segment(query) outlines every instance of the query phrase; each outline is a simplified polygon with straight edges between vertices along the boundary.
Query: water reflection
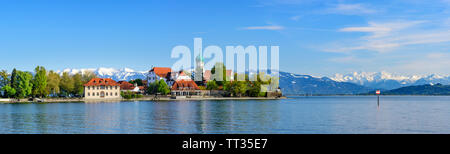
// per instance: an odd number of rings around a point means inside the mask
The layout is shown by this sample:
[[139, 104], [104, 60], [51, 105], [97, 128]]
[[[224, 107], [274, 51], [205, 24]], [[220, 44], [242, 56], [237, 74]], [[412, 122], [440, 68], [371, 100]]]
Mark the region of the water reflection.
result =
[[0, 104], [0, 133], [450, 133], [450, 97], [383, 97], [380, 109], [377, 108], [372, 97], [298, 97], [293, 99], [264, 101], [260, 100], [236, 101], [195, 101], [177, 102], [173, 101], [161, 102], [120, 102], [114, 103], [108, 102], [88, 103], [14, 104]]

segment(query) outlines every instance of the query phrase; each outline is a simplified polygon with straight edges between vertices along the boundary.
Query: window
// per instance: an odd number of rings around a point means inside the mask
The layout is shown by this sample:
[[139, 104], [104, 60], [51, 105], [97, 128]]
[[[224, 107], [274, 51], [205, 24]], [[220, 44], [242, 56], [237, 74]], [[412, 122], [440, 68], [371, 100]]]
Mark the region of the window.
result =
[[[116, 91], [117, 89], [117, 87], [119, 86], [115, 86]], [[117, 94], [116, 93], [116, 95], [117, 95]]]
[[88, 90], [90, 90], [90, 86], [88, 86]]
[[95, 86], [97, 87], [97, 90], [99, 90], [99, 86]]
[[95, 96], [95, 93], [93, 93], [92, 96]]
[[97, 96], [99, 96], [99, 93], [97, 91]]
[[114, 93], [110, 92], [110, 96], [113, 96], [113, 94]]
[[88, 93], [87, 93], [89, 97], [90, 95], [89, 91]]
[[106, 96], [108, 96], [108, 93], [106, 93]]
[[117, 96], [118, 95], [116, 91], [115, 96]]

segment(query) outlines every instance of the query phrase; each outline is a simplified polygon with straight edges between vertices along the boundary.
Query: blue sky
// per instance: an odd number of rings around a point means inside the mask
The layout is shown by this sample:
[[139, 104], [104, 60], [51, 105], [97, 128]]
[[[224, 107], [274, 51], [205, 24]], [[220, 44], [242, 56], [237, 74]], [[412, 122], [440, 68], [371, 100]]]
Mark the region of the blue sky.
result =
[[171, 49], [177, 45], [193, 46], [193, 37], [203, 37], [203, 46], [217, 45], [223, 48], [228, 45], [280, 45], [280, 69], [284, 71], [321, 76], [356, 71], [385, 71], [403, 74], [428, 74], [433, 73], [450, 74], [450, 0], [382, 0], [366, 1], [344, 0], [216, 0], [212, 1], [200, 0], [171, 0], [163, 1], [133, 0], [129, 1], [111, 0], [27, 0], [0, 0], [0, 52], [1, 56], [0, 69], [10, 70], [14, 68], [31, 71], [38, 64], [50, 69], [111, 67], [118, 68], [128, 67], [137, 70], [148, 70], [152, 65], [171, 66], [178, 59], [170, 59]]

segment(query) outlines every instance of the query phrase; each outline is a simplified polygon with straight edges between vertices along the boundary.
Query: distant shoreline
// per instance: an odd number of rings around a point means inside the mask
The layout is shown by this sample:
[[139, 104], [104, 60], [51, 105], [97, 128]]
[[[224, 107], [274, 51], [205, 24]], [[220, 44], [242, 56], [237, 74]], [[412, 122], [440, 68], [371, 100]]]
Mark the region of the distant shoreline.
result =
[[[303, 96], [307, 97], [314, 96], [378, 96], [376, 95], [366, 95], [350, 94], [332, 94], [328, 95], [322, 94], [324, 95], [320, 94], [315, 94], [311, 95], [284, 95], [288, 97], [291, 96]], [[382, 96], [450, 96], [450, 95], [379, 95]]]
[[211, 100], [209, 101], [224, 100], [272, 100], [287, 99], [287, 97], [233, 97], [201, 97], [185, 98], [181, 98], [161, 97], [157, 98], [148, 96], [146, 97], [141, 98], [125, 99], [124, 98], [118, 99], [95, 99], [73, 98], [44, 98], [39, 101], [31, 101], [24, 99], [17, 101], [0, 101], [0, 103], [56, 103], [77, 102], [92, 103], [99, 102], [113, 102], [134, 101], [206, 101]]

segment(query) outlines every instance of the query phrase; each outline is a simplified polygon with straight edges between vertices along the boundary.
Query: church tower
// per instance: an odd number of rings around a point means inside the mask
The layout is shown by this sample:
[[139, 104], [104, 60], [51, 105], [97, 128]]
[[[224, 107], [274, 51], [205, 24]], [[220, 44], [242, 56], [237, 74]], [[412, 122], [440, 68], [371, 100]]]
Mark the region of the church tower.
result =
[[204, 77], [203, 79], [204, 69], [204, 60], [202, 54], [200, 53], [196, 58], [196, 64], [194, 80], [198, 85], [203, 85]]

